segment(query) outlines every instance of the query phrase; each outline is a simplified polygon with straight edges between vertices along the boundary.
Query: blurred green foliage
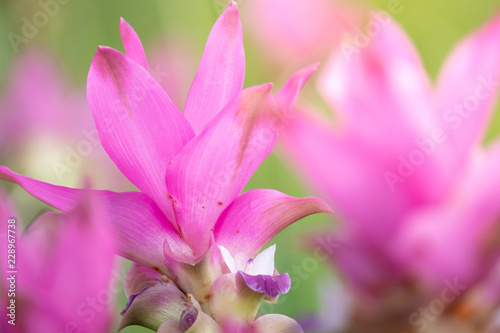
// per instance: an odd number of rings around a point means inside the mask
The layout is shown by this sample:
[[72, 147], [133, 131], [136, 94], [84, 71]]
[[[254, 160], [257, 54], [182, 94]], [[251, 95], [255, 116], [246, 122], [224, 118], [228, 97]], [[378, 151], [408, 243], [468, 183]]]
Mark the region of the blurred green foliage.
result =
[[[200, 58], [210, 29], [220, 13], [220, 0], [193, 0], [189, 1], [165, 0], [70, 0], [60, 7], [60, 12], [29, 41], [29, 47], [36, 45], [52, 52], [60, 61], [61, 68], [68, 73], [76, 85], [84, 87], [89, 66], [98, 45], [107, 45], [122, 50], [118, 27], [119, 18], [123, 17], [135, 28], [146, 47], [164, 36], [181, 36], [193, 43], [196, 59]], [[499, 8], [500, 0], [400, 0], [404, 10], [394, 17], [407, 31], [415, 43], [431, 76], [435, 78], [445, 57], [455, 43], [484, 22]], [[39, 9], [37, 1], [3, 0], [0, 4], [0, 51], [0, 81], [3, 86], [12, 61], [16, 59], [16, 55], [6, 35], [10, 32], [19, 33], [23, 23], [22, 18], [29, 17]], [[286, 229], [275, 241], [278, 245], [276, 264], [280, 272], [291, 271], [293, 265], [300, 265], [308, 255], [303, 249], [301, 242], [301, 233], [319, 227], [334, 227], [327, 216], [312, 216]], [[246, 188], [274, 188], [294, 196], [305, 196], [313, 194], [303, 186], [290, 167], [275, 154], [262, 165]], [[322, 264], [292, 292], [284, 297], [277, 305], [263, 309], [296, 317], [300, 313], [316, 310], [317, 283], [332, 276], [326, 264]], [[269, 67], [253, 47], [252, 41], [245, 37], [247, 60], [247, 75], [245, 87], [274, 79]], [[487, 140], [491, 140], [500, 131], [500, 112], [496, 112]], [[389, 0], [367, 0], [368, 5], [387, 10]], [[122, 331], [128, 333], [149, 331], [139, 327], [130, 327]], [[125, 296], [121, 295], [118, 307], [123, 308], [126, 302]]]

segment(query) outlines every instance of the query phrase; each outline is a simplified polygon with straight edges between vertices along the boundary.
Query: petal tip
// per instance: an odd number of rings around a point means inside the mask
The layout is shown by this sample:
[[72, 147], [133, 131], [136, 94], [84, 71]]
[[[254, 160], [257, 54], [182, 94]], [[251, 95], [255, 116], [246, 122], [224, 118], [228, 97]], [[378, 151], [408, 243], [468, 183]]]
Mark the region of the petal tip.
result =
[[234, 0], [231, 0], [226, 10], [234, 10], [239, 11], [237, 4]]
[[270, 93], [273, 87], [274, 86], [272, 82], [267, 82], [269, 83], [265, 83], [257, 86], [255, 86], [257, 91], [258, 90], [264, 94], [269, 93]]
[[277, 276], [263, 275], [250, 275], [240, 270], [238, 273], [244, 280], [246, 285], [252, 290], [258, 293], [265, 294], [266, 297], [276, 298], [279, 294], [286, 294], [290, 290], [291, 286], [291, 281], [290, 276], [286, 273]]

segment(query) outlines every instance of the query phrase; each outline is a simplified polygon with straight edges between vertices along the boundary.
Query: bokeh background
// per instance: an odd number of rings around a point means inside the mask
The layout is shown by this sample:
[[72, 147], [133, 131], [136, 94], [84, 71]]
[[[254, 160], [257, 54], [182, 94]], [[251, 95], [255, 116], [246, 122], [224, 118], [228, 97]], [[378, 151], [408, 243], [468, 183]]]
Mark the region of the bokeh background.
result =
[[[124, 18], [135, 28], [145, 47], [150, 67], [178, 105], [182, 107], [211, 27], [228, 2], [223, 0], [69, 0], [61, 4], [57, 13], [16, 51], [9, 39], [9, 33], [21, 34], [25, 18], [31, 19], [41, 9], [38, 1], [22, 0], [0, 0], [0, 163], [19, 173], [58, 184], [73, 186], [80, 184], [82, 175], [90, 175], [96, 187], [120, 191], [132, 189], [96, 146], [70, 171], [58, 176], [54, 169], [54, 162], [64, 163], [69, 151], [85, 139], [84, 132], [91, 115], [85, 104], [85, 82], [91, 61], [98, 45], [106, 45], [122, 50], [118, 26], [120, 17]], [[401, 24], [415, 43], [432, 78], [436, 77], [441, 64], [451, 47], [464, 36], [485, 22], [500, 6], [500, 0], [401, 0], [404, 10], [393, 18]], [[245, 87], [271, 81], [279, 88], [286, 78], [308, 59], [294, 59], [291, 53], [288, 65], [277, 62], [274, 55], [284, 50], [266, 49], [256, 36], [254, 28], [260, 24], [263, 14], [250, 10], [252, 0], [239, 0], [242, 17], [247, 65]], [[317, 267], [306, 272], [307, 278], [297, 277], [290, 293], [281, 297], [277, 305], [266, 305], [261, 311], [280, 313], [296, 318], [306, 313], [319, 310], [318, 288], [323, 282], [337, 279], [328, 264], [319, 262]], [[318, 228], [336, 228], [329, 216], [312, 216], [283, 231], [273, 242], [278, 244], [276, 264], [279, 271], [292, 273], [294, 265], [301, 265], [310, 256], [304, 249], [303, 233]], [[262, 164], [246, 188], [273, 188], [294, 196], [307, 196], [313, 194], [293, 172], [293, 168], [280, 158], [279, 149]], [[48, 208], [31, 198], [17, 187], [1, 182], [11, 193], [18, 205], [22, 220], [26, 225]], [[387, 10], [389, 0], [342, 1], [343, 6], [355, 12], [360, 8], [375, 8]], [[61, 77], [60, 94], [52, 97], [56, 102], [44, 107], [39, 103], [54, 85], [44, 74], [50, 77]], [[486, 139], [488, 141], [500, 132], [500, 114], [497, 110]], [[310, 100], [317, 99], [313, 77], [303, 94]], [[25, 101], [30, 112], [21, 113], [12, 101], [13, 97]], [[41, 66], [25, 69], [22, 60], [34, 58], [40, 60]], [[117, 298], [117, 320], [127, 301], [122, 292]], [[122, 332], [149, 332], [145, 328], [129, 327]], [[346, 24], [354, 29], [360, 23], [356, 17]], [[12, 122], [12, 115], [23, 114], [21, 121]], [[124, 277], [128, 262], [118, 271]], [[70, 119], [71, 125], [64, 126], [62, 119]], [[45, 114], [52, 114], [45, 120], [38, 119]], [[340, 33], [332, 28], [332, 36]], [[335, 48], [334, 42], [326, 48]]]

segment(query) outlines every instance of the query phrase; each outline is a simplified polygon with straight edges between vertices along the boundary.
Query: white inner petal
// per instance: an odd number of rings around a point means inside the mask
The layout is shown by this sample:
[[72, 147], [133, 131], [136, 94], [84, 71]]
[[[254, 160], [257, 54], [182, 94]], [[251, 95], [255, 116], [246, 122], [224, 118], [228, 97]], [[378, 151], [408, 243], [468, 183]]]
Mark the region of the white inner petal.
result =
[[276, 249], [276, 245], [274, 244], [256, 256], [253, 261], [249, 261], [245, 272], [250, 275], [273, 275], [274, 271], [274, 258]]
[[231, 273], [235, 273], [238, 271], [239, 267], [237, 267], [237, 263], [235, 259], [234, 259], [226, 248], [222, 246], [218, 246], [221, 252], [223, 258]]

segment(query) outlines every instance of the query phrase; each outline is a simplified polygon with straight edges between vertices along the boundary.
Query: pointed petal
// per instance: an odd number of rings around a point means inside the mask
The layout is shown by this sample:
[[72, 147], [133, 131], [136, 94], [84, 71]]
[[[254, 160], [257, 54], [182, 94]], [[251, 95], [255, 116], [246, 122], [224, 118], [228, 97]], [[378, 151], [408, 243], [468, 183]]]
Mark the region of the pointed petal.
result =
[[276, 247], [276, 243], [263, 251], [256, 256], [251, 262], [250, 269], [247, 273], [251, 275], [268, 275], [272, 276], [274, 272], [275, 267], [274, 266], [274, 262]]
[[184, 116], [180, 113], [163, 90], [144, 68], [118, 51], [104, 47], [100, 47], [95, 55], [89, 72], [87, 88], [88, 92], [88, 101], [93, 113], [101, 142], [105, 150], [126, 177], [142, 191], [151, 197], [174, 224], [175, 222], [172, 210], [172, 204], [169, 200], [164, 178], [168, 163], [194, 135]]
[[197, 74], [192, 84], [188, 97], [184, 113], [197, 135], [201, 132], [207, 123], [212, 119], [232, 100], [239, 94], [243, 86], [245, 67], [245, 59], [243, 46], [242, 29], [239, 17], [239, 13], [236, 2], [232, 1], [216, 22], [209, 36], [203, 56], [201, 60]]
[[184, 303], [187, 302], [187, 298], [177, 287], [172, 281], [166, 283], [158, 283], [157, 285], [144, 288], [142, 292], [136, 296], [126, 310], [121, 321], [119, 330], [131, 325], [140, 325], [156, 331], [165, 320], [179, 320], [184, 308]]
[[145, 69], [148, 70], [148, 66], [143, 46], [137, 34], [133, 28], [122, 18], [120, 18], [120, 23], [119, 25], [122, 42], [124, 46], [127, 56], [129, 57], [140, 65]]
[[233, 274], [231, 273], [220, 276], [213, 284], [210, 293], [209, 306], [212, 317], [218, 322], [222, 322], [228, 319], [253, 320], [265, 295], [254, 291], [249, 288], [242, 277], [239, 273]]
[[218, 246], [220, 250], [222, 256], [225, 262], [231, 273], [235, 273], [238, 271], [237, 264], [236, 260], [234, 259], [227, 249], [222, 246]]
[[500, 45], [498, 36], [500, 35], [500, 14], [495, 19], [457, 45], [448, 57], [439, 76], [438, 85], [438, 99], [436, 109], [442, 127], [448, 135], [448, 139], [445, 143], [455, 154], [450, 156], [449, 167], [454, 169], [456, 165], [464, 164], [464, 159], [468, 157], [472, 148], [479, 143], [487, 128], [497, 99], [500, 76]]
[[300, 70], [293, 74], [291, 77], [281, 90], [276, 94], [275, 98], [277, 103], [282, 110], [285, 116], [291, 113], [298, 98], [300, 92], [307, 81], [313, 73], [318, 69], [319, 63], [315, 63]]
[[[0, 166], [0, 179], [6, 180], [18, 184], [29, 193], [40, 200], [51, 206], [63, 211], [68, 211], [72, 209], [76, 206], [83, 194], [85, 190], [60, 186], [47, 183], [21, 175], [14, 172], [4, 166]], [[108, 191], [94, 190], [96, 196], [105, 196], [115, 192]]]
[[197, 257], [201, 257], [207, 250], [210, 243], [211, 229], [222, 212], [241, 191], [255, 170], [272, 151], [279, 135], [272, 127], [271, 123], [276, 112], [276, 106], [270, 93], [271, 85], [266, 84], [246, 89], [218, 115], [200, 135], [187, 144], [179, 154], [172, 159], [166, 173], [166, 183], [173, 201], [178, 225], [186, 242], [191, 245]]
[[[173, 226], [166, 218], [155, 202], [143, 193], [135, 192], [116, 193], [109, 191], [94, 190], [95, 195], [99, 198], [99, 202], [110, 223], [110, 228], [116, 240], [120, 255], [133, 261], [156, 270], [164, 270], [164, 245], [166, 241], [173, 246], [183, 249], [188, 247], [181, 238]], [[84, 190], [57, 186], [17, 174], [2, 166], [0, 170], [0, 178], [17, 183], [29, 193], [48, 204], [62, 211], [68, 211], [75, 207]]]
[[328, 213], [332, 212], [329, 206], [322, 200], [314, 197], [304, 198], [293, 198], [275, 190], [263, 189], [249, 191], [239, 196], [220, 217], [214, 229], [215, 240], [218, 244], [227, 248], [232, 253], [243, 253], [253, 258], [260, 250], [260, 249], [283, 229], [298, 220], [311, 214], [323, 212]]
[[294, 320], [290, 318], [283, 315], [277, 314], [271, 314], [260, 317], [255, 321], [255, 325], [259, 332], [279, 333], [303, 333], [303, 331], [299, 324]]
[[263, 293], [268, 298], [276, 298], [278, 295], [287, 293], [290, 289], [291, 285], [291, 281], [290, 276], [286, 273], [277, 276], [267, 275], [250, 275], [241, 271], [237, 272], [242, 276], [245, 281], [246, 285], [252, 290], [259, 293]]
[[407, 145], [434, 126], [436, 120], [432, 112], [425, 112], [431, 108], [431, 88], [430, 83], [418, 53], [405, 33], [395, 21], [385, 22], [376, 38], [371, 39], [367, 46], [360, 49], [349, 43], [349, 52], [342, 47], [332, 55], [320, 79], [319, 91], [325, 99], [339, 114], [346, 127], [353, 131], [364, 140], [388, 149], [388, 147], [400, 148], [404, 151]]

